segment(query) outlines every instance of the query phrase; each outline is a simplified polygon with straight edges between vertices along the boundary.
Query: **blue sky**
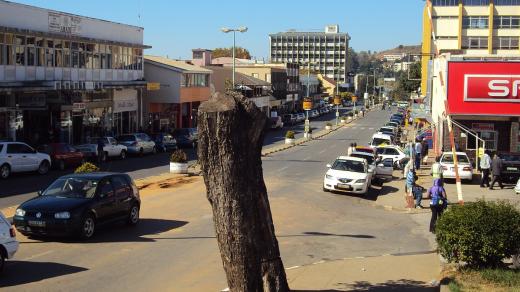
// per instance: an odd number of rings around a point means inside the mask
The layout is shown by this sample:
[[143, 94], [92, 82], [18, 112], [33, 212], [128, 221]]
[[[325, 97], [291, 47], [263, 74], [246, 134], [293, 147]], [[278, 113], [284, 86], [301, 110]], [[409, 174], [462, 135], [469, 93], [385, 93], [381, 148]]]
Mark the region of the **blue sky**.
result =
[[190, 58], [192, 48], [213, 48], [232, 45], [232, 35], [220, 32], [220, 28], [226, 26], [230, 27], [247, 26], [250, 30], [243, 34], [237, 34], [237, 44], [250, 50], [252, 56], [259, 58], [267, 58], [269, 53], [268, 34], [289, 29], [304, 30], [323, 30], [326, 24], [339, 24], [341, 32], [348, 32], [352, 39], [350, 44], [356, 51], [367, 50], [378, 51], [395, 47], [399, 45], [421, 44], [421, 19], [424, 0], [333, 0], [325, 1], [267, 0], [259, 1], [235, 0], [205, 0], [193, 1], [159, 0], [17, 0], [16, 2], [123, 23], [145, 27], [145, 44], [153, 46], [146, 54], [167, 55], [171, 58]]

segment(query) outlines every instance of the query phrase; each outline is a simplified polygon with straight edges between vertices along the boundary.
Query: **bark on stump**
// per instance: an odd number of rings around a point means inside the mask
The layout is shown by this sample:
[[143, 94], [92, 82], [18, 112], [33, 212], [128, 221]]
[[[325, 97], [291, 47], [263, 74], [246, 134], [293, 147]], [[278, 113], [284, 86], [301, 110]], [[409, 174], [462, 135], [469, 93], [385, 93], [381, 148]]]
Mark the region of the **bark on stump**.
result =
[[214, 225], [222, 260], [230, 291], [289, 291], [287, 280], [276, 237], [262, 169], [261, 151], [267, 118], [255, 105], [240, 94], [230, 92], [226, 94], [217, 93], [208, 101], [203, 103], [198, 109], [198, 157], [207, 190], [207, 198], [212, 206]]

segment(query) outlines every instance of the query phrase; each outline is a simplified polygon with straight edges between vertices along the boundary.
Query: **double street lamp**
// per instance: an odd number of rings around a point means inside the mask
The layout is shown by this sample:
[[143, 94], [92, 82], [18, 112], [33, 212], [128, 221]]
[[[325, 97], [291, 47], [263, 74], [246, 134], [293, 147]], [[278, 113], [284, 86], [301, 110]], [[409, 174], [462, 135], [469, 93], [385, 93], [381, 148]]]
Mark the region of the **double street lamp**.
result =
[[236, 32], [240, 32], [242, 33], [247, 32], [248, 28], [244, 26], [242, 26], [240, 27], [235, 29], [233, 28], [226, 28], [228, 27], [221, 28], [221, 31], [225, 33], [233, 32], [233, 41], [232, 56], [233, 60], [232, 74], [232, 82], [233, 90], [235, 90], [235, 48], [236, 40], [235, 42], [236, 36]]

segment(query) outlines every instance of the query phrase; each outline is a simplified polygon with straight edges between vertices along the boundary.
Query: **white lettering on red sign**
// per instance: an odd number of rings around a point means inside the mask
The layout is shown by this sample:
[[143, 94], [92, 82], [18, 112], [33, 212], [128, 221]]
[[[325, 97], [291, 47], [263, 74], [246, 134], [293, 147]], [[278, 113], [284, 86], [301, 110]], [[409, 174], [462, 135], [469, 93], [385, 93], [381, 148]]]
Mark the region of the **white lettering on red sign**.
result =
[[481, 101], [502, 102], [520, 102], [520, 75], [502, 75], [466, 74], [464, 77], [464, 101], [476, 101], [483, 102]]

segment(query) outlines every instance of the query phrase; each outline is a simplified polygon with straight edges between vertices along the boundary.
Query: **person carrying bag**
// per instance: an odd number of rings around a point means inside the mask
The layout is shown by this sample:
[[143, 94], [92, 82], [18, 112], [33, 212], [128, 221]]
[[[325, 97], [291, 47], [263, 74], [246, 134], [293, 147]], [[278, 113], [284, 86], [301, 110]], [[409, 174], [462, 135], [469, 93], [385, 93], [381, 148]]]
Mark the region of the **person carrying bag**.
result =
[[430, 207], [432, 214], [430, 222], [429, 231], [433, 233], [435, 232], [436, 224], [437, 219], [442, 216], [442, 214], [448, 203], [447, 198], [446, 192], [442, 184], [442, 179], [435, 179], [432, 187], [428, 190], [427, 194], [430, 199]]

